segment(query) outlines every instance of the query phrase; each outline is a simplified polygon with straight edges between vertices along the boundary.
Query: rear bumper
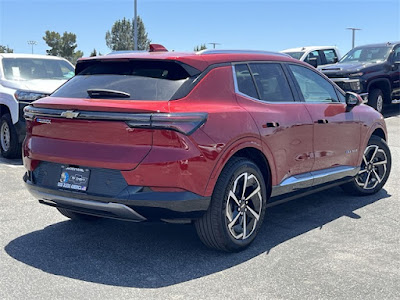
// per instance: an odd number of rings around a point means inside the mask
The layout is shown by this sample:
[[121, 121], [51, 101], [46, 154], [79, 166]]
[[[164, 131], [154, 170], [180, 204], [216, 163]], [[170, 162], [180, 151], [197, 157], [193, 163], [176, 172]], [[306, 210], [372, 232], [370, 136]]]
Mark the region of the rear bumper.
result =
[[135, 186], [128, 186], [123, 194], [120, 194], [118, 198], [102, 196], [45, 187], [39, 186], [33, 183], [30, 176], [26, 172], [24, 179], [26, 186], [32, 195], [39, 200], [40, 203], [60, 208], [68, 209], [75, 212], [109, 218], [131, 221], [146, 221], [187, 222], [201, 217], [208, 208], [210, 201], [210, 197], [205, 197], [189, 192], [160, 192], [150, 191], [146, 188]]

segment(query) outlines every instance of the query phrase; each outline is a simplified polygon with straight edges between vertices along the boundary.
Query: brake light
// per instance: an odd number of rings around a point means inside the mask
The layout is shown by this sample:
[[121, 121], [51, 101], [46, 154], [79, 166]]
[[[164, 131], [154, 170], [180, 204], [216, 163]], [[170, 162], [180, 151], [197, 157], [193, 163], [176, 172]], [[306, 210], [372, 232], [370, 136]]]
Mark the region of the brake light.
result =
[[168, 51], [163, 45], [157, 44], [150, 44], [149, 49], [150, 47], [149, 52], [168, 52]]
[[154, 114], [140, 114], [136, 115], [137, 118], [127, 121], [126, 122], [129, 127], [134, 128], [164, 129], [176, 131], [182, 133], [186, 135], [190, 135], [203, 125], [206, 121], [208, 117], [208, 113], [156, 113]]

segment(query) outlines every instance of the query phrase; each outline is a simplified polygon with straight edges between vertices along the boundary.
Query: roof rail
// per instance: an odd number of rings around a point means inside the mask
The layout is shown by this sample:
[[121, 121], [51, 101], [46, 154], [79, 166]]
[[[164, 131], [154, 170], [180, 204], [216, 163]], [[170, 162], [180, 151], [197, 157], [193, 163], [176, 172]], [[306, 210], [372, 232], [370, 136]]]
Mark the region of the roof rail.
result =
[[288, 54], [276, 52], [269, 51], [255, 50], [222, 50], [210, 49], [206, 49], [196, 52], [196, 53], [200, 55], [215, 54], [256, 54], [275, 55], [287, 57], [291, 57]]

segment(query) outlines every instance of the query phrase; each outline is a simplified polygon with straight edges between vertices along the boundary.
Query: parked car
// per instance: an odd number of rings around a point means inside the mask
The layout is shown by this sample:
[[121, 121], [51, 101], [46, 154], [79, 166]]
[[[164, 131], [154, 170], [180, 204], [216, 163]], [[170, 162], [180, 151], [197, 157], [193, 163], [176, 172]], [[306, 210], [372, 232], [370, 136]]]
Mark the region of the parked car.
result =
[[80, 59], [77, 64], [75, 76], [50, 96], [38, 100], [25, 108], [28, 132], [23, 146], [24, 165], [27, 169], [24, 180], [28, 189], [41, 203], [55, 207], [65, 216], [77, 220], [105, 217], [133, 221], [160, 221], [178, 223], [193, 223], [201, 240], [209, 247], [226, 251], [239, 251], [248, 246], [255, 238], [263, 221], [266, 207], [275, 201], [297, 197], [336, 185], [353, 194], [370, 195], [380, 191], [390, 174], [391, 160], [385, 123], [381, 115], [370, 107], [361, 104], [361, 98], [355, 93], [345, 93], [318, 71], [307, 64], [278, 53], [250, 51], [206, 50], [198, 53], [154, 52], [149, 54], [135, 53]]
[[319, 69], [345, 91], [353, 91], [360, 94], [367, 103], [379, 112], [382, 112], [385, 104], [396, 103], [400, 103], [400, 42], [386, 43], [360, 46], [349, 51], [337, 64], [324, 66]]
[[340, 58], [340, 52], [336, 46], [309, 46], [305, 47], [301, 47], [288, 49], [281, 51], [281, 52], [289, 55], [294, 58], [307, 63], [315, 67], [328, 64], [333, 64], [337, 62]]
[[9, 158], [21, 157], [21, 144], [25, 136], [25, 121], [23, 117], [23, 108], [33, 101], [50, 94], [68, 79], [74, 76], [74, 66], [65, 59], [58, 57], [39, 55], [7, 53], [0, 53], [0, 147], [1, 153], [4, 157]]

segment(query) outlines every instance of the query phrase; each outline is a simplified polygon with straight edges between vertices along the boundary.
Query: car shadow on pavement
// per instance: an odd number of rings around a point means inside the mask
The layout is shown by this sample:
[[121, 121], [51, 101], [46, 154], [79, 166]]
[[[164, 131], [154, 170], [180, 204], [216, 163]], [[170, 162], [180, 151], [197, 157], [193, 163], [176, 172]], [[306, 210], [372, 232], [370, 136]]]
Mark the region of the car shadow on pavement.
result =
[[18, 166], [23, 165], [23, 162], [21, 158], [15, 159], [8, 159], [1, 156], [1, 153], [0, 156], [0, 165], [4, 164], [5, 165], [11, 165]]
[[393, 104], [386, 107], [383, 113], [383, 116], [386, 118], [392, 117], [400, 115], [400, 105], [398, 104]]
[[356, 219], [360, 218], [355, 212], [355, 210], [389, 197], [386, 191], [382, 190], [376, 195], [364, 197], [352, 197], [347, 195], [338, 187], [329, 190], [269, 208], [263, 225], [255, 242], [247, 249], [240, 253], [223, 253], [207, 249], [198, 239], [193, 226], [151, 223], [134, 223], [111, 220], [101, 220], [90, 223], [84, 222], [63, 221], [17, 238], [9, 243], [5, 248], [6, 252], [16, 260], [48, 273], [85, 281], [116, 286], [143, 288], [158, 288], [172, 285], [203, 277], [238, 265], [260, 255], [267, 255], [275, 247], [286, 241], [290, 240], [311, 230], [320, 229], [328, 223], [344, 216]]

